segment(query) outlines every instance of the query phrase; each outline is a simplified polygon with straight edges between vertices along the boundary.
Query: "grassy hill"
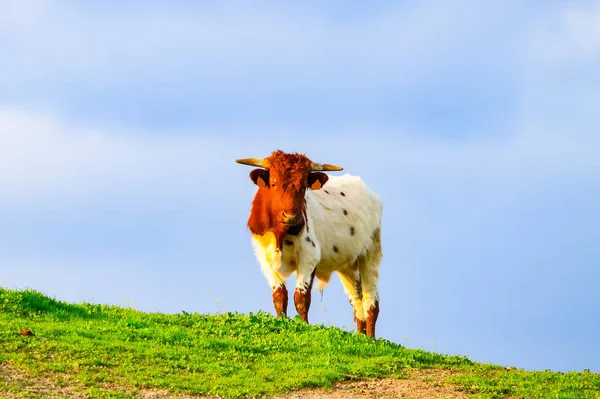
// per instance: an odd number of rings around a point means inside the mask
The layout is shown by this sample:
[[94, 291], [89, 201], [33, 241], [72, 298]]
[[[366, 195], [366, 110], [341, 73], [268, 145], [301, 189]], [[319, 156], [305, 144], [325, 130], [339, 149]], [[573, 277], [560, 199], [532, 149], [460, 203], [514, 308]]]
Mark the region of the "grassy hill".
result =
[[447, 381], [478, 398], [600, 398], [600, 373], [578, 373], [528, 372], [521, 370], [508, 371], [503, 367], [473, 363], [465, 357], [447, 356], [421, 350], [409, 349], [383, 339], [373, 340], [361, 335], [331, 327], [308, 325], [293, 319], [278, 319], [266, 313], [244, 315], [232, 313], [212, 315], [144, 313], [133, 309], [93, 304], [70, 304], [53, 299], [31, 290], [8, 290], [0, 289], [0, 397], [42, 397], [26, 387], [36, 381], [89, 398], [134, 398], [141, 390], [150, 389], [190, 394], [211, 394], [226, 398], [252, 397], [282, 393], [292, 389], [311, 387], [330, 387], [333, 383], [356, 377], [365, 378], [382, 377], [405, 378], [407, 370], [418, 368], [440, 368], [457, 371]]

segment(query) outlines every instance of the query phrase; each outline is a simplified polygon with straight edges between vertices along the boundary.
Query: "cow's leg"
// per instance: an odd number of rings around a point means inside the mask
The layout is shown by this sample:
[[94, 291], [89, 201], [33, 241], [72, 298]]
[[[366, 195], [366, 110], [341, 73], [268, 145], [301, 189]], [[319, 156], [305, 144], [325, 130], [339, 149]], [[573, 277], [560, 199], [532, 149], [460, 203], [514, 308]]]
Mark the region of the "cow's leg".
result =
[[311, 301], [311, 292], [316, 270], [315, 266], [307, 265], [301, 268], [299, 266], [297, 273], [297, 280], [294, 295], [294, 300], [297, 313], [304, 321], [308, 323], [308, 317]]
[[377, 285], [379, 276], [379, 268], [382, 258], [382, 254], [380, 234], [379, 228], [372, 236], [373, 241], [370, 249], [363, 255], [359, 257], [357, 261], [359, 266], [359, 270], [362, 281], [363, 301], [363, 311], [365, 315], [366, 323], [366, 336], [375, 337], [375, 328], [379, 312], [379, 298]]
[[356, 324], [358, 333], [366, 334], [366, 324], [365, 315], [363, 310], [362, 287], [362, 283], [359, 271], [358, 270], [358, 263], [356, 263], [350, 268], [337, 271], [344, 290], [349, 299], [354, 311], [354, 320]]
[[263, 271], [271, 288], [273, 301], [274, 306], [277, 317], [282, 317], [287, 316], [288, 298], [288, 291], [285, 282], [288, 276], [287, 273], [285, 274], [272, 270], [268, 270], [267, 268], [263, 268]]
[[263, 237], [253, 236], [252, 241], [256, 257], [259, 262], [262, 271], [272, 292], [273, 303], [275, 308], [276, 316], [281, 317], [287, 315], [288, 297], [288, 293], [285, 282], [290, 273], [286, 267], [282, 267], [281, 258], [281, 252], [275, 249], [275, 239], [273, 234], [268, 234]]
[[287, 316], [288, 296], [288, 292], [285, 283], [282, 284], [273, 288], [272, 291], [273, 302], [275, 309], [277, 317]]
[[363, 306], [363, 312], [365, 316], [366, 328], [366, 335], [370, 337], [375, 337], [375, 327], [379, 313], [379, 298], [377, 286], [378, 275], [379, 273], [378, 268], [372, 264], [368, 264], [361, 263], [360, 273], [362, 281], [363, 298], [362, 302]]

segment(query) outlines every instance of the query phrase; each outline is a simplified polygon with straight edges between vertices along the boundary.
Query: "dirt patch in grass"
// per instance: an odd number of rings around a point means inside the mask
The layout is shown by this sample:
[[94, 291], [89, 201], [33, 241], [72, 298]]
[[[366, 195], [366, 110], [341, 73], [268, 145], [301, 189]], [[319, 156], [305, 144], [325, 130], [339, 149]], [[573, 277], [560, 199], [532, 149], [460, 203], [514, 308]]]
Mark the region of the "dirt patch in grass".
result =
[[[445, 382], [448, 377], [454, 375], [452, 371], [437, 369], [422, 369], [407, 371], [408, 379], [397, 379], [353, 380], [335, 384], [332, 389], [304, 389], [285, 394], [274, 396], [273, 399], [356, 399], [361, 398], [378, 399], [391, 398], [432, 399], [457, 399], [468, 398], [468, 394], [457, 387]], [[70, 381], [68, 376], [63, 376], [61, 384], [50, 378], [29, 376], [15, 369], [6, 362], [0, 365], [0, 382], [5, 386], [0, 388], [1, 396], [10, 399], [38, 397], [55, 399], [60, 398], [86, 398], [85, 388], [76, 381]], [[215, 396], [174, 395], [165, 390], [145, 389], [135, 391], [134, 397], [146, 399], [165, 399], [178, 398], [182, 399], [203, 398], [219, 398]], [[133, 394], [129, 390], [114, 386], [105, 386], [106, 390]]]
[[69, 382], [64, 385], [60, 385], [48, 378], [29, 376], [11, 367], [9, 363], [4, 362], [0, 364], [0, 382], [7, 388], [0, 388], [0, 392], [3, 396], [10, 399], [27, 397], [54, 398], [73, 398], [78, 399], [87, 397], [82, 393], [81, 388], [77, 389], [77, 384]]
[[460, 399], [469, 397], [467, 393], [460, 390], [455, 386], [445, 382], [446, 378], [454, 374], [450, 371], [438, 369], [422, 369], [407, 372], [409, 379], [389, 379], [361, 380], [339, 383], [329, 390], [318, 389], [300, 390], [284, 395], [274, 397], [273, 399], [355, 399], [361, 398], [380, 399], [410, 398], [415, 399]]
[[[59, 384], [51, 378], [30, 376], [21, 371], [14, 368], [7, 362], [0, 363], [0, 385], [0, 397], [4, 399], [37, 398], [61, 399], [65, 398], [84, 399], [90, 397], [85, 393], [87, 388], [76, 381], [70, 381], [67, 375], [62, 376], [58, 375], [53, 376], [58, 379], [62, 377], [63, 383]], [[100, 388], [104, 391], [113, 392], [119, 392], [131, 395], [137, 398], [150, 399], [170, 399], [174, 398], [185, 399], [208, 399], [219, 398], [214, 396], [194, 396], [182, 394], [178, 395], [174, 395], [166, 390], [150, 389], [140, 389], [134, 394], [129, 390], [113, 384], [101, 384]]]
[[166, 390], [146, 389], [141, 389], [135, 396], [136, 398], [145, 399], [199, 399], [219, 399], [222, 397], [216, 396], [194, 396], [190, 395], [182, 394], [175, 395]]
[[[56, 374], [52, 377], [63, 380], [60, 384], [53, 379], [46, 377], [38, 377], [29, 375], [11, 366], [8, 362], [0, 363], [0, 398], [13, 399], [29, 398], [60, 399], [66, 398], [81, 399], [85, 399], [90, 396], [86, 393], [87, 387], [77, 381], [71, 381], [68, 375], [62, 375]], [[118, 392], [133, 396], [136, 398], [151, 399], [215, 399], [220, 398], [217, 396], [197, 396], [182, 394], [175, 395], [166, 390], [152, 389], [141, 389], [133, 391], [113, 384], [104, 384], [100, 384], [100, 389], [107, 392]]]
[[[382, 379], [366, 380], [358, 379], [335, 384], [332, 389], [302, 389], [286, 394], [270, 397], [270, 399], [389, 399], [401, 398], [406, 399], [464, 399], [469, 398], [468, 394], [457, 386], [447, 383], [445, 379], [457, 373], [452, 371], [439, 369], [417, 369], [407, 372], [408, 378], [404, 379]], [[136, 397], [147, 399], [195, 398], [193, 396], [174, 396], [166, 391], [142, 390]], [[217, 396], [211, 396], [210, 398], [220, 398]], [[200, 398], [209, 398], [205, 395]]]

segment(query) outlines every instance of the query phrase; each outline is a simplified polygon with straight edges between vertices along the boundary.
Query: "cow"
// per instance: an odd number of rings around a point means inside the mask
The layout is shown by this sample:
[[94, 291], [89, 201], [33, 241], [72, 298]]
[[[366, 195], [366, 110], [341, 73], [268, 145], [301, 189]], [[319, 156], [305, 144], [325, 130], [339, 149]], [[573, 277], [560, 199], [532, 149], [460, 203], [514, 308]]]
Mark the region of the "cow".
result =
[[256, 167], [250, 173], [250, 178], [257, 188], [251, 204], [247, 227], [251, 234], [251, 241], [255, 256], [272, 291], [273, 303], [277, 317], [287, 317], [288, 295], [286, 280], [291, 274], [296, 273], [296, 283], [293, 297], [297, 314], [307, 323], [311, 300], [311, 292], [315, 276], [319, 281], [321, 291], [327, 286], [333, 272], [337, 273], [353, 308], [357, 332], [375, 338], [375, 327], [379, 312], [378, 280], [380, 264], [382, 259], [381, 226], [383, 205], [377, 195], [367, 187], [360, 177], [347, 174], [340, 176], [329, 176], [325, 171], [342, 171], [343, 167], [313, 162], [305, 154], [291, 153], [275, 150], [266, 158], [252, 158], [236, 159], [237, 163]]

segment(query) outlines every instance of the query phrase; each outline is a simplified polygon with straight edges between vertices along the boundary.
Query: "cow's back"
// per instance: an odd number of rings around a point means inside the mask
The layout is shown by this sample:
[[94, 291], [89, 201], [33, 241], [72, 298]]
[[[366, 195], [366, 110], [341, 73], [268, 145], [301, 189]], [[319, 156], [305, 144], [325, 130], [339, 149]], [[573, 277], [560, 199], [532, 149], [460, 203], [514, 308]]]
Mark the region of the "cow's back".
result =
[[317, 276], [321, 279], [328, 279], [327, 275], [336, 270], [350, 265], [373, 244], [374, 233], [381, 228], [382, 208], [382, 202], [378, 197], [359, 177], [346, 174], [341, 176], [330, 176], [328, 182], [319, 190], [307, 192], [307, 215], [319, 243], [321, 255], [317, 269]]

